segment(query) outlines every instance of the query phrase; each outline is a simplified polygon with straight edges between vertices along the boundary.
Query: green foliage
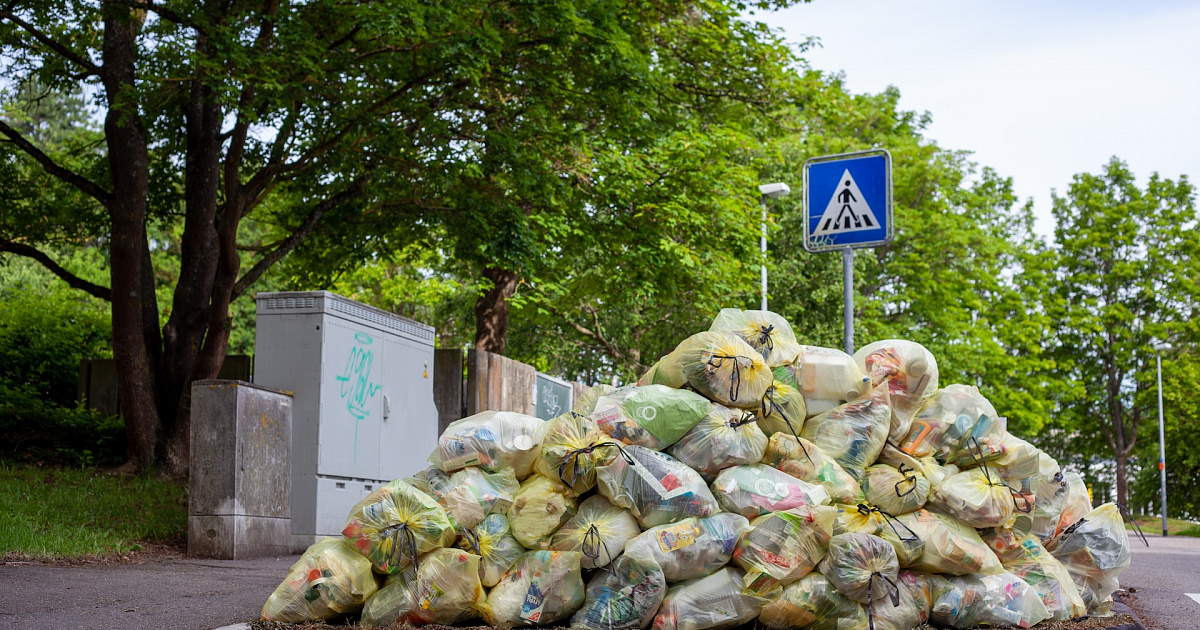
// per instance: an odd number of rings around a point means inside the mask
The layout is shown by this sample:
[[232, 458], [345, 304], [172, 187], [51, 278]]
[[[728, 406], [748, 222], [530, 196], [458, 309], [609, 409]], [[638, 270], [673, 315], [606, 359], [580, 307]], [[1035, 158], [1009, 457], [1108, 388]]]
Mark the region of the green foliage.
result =
[[186, 533], [187, 513], [186, 485], [150, 476], [126, 477], [113, 476], [90, 469], [58, 469], [0, 463], [0, 554], [10, 557], [57, 558], [99, 554], [125, 554], [140, 548], [138, 541], [177, 541]]
[[[1195, 481], [1200, 478], [1200, 434], [1200, 399], [1196, 394], [1200, 389], [1200, 357], [1194, 344], [1179, 351], [1168, 351], [1163, 358], [1163, 387], [1168, 509], [1170, 515], [1200, 521], [1200, 489]], [[1138, 467], [1135, 480], [1131, 484], [1131, 506], [1158, 512], [1161, 508], [1160, 492], [1159, 447], [1156, 406], [1152, 406], [1148, 411], [1152, 415], [1145, 419], [1136, 450]], [[1147, 394], [1156, 397], [1156, 392], [1152, 390]], [[1147, 402], [1151, 405], [1158, 403], [1155, 399]]]

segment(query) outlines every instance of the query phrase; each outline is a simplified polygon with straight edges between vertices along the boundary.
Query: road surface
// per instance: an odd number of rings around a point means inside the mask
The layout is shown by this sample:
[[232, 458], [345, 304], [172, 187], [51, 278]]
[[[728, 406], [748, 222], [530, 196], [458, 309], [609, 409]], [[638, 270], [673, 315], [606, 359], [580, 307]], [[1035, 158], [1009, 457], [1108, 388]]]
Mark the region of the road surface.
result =
[[1135, 535], [1131, 535], [1132, 564], [1120, 577], [1121, 588], [1132, 591], [1124, 598], [1139, 615], [1149, 630], [1197, 630], [1200, 626], [1200, 538], [1176, 536], [1166, 538], [1147, 534], [1149, 549]]

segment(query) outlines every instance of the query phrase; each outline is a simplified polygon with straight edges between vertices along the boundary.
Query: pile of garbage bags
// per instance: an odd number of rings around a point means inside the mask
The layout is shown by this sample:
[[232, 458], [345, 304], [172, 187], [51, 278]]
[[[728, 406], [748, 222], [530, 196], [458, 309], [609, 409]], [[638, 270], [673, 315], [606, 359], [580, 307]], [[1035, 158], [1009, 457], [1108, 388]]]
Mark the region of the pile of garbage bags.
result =
[[1109, 614], [1119, 574], [1130, 565], [1129, 541], [1116, 505], [1093, 507], [1082, 479], [1031, 444], [1008, 433], [1005, 419], [975, 386], [940, 383], [936, 358], [917, 342], [878, 340], [851, 354], [800, 344], [787, 320], [771, 312], [724, 309], [708, 330], [689, 336], [631, 386], [598, 386], [580, 396], [573, 411], [548, 421], [516, 413], [489, 411], [454, 422], [443, 433], [425, 471], [376, 489], [351, 510], [341, 537], [322, 539], [307, 550], [264, 605], [262, 619], [298, 623], [357, 615], [363, 625], [567, 626], [589, 630], [720, 630], [755, 621], [770, 629], [908, 630], [926, 623], [949, 628], [988, 626], [1033, 627], [1041, 622]]

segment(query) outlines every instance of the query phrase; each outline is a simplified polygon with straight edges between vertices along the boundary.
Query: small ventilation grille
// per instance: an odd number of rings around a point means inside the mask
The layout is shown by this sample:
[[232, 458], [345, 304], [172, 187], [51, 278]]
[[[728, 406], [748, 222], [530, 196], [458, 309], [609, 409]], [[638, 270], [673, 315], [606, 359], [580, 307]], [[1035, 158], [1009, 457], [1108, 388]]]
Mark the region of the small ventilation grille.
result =
[[341, 312], [369, 321], [388, 328], [401, 331], [419, 338], [429, 340], [433, 340], [433, 332], [428, 329], [416, 326], [405, 320], [389, 316], [370, 309], [363, 308], [354, 304], [333, 299], [329, 300], [330, 310]]
[[266, 309], [284, 309], [307, 308], [311, 308], [315, 307], [315, 297], [305, 297], [299, 298], [289, 297], [287, 298], [267, 298], [266, 303]]

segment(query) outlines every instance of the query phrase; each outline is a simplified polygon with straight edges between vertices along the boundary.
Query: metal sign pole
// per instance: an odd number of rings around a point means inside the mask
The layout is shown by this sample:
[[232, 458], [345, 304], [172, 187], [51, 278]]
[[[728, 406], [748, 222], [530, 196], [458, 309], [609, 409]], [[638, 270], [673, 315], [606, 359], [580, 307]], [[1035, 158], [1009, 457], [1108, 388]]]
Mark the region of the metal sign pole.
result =
[[1157, 377], [1160, 447], [1160, 459], [1159, 463], [1161, 483], [1162, 514], [1163, 536], [1167, 538], [1168, 532], [1167, 501], [1167, 494], [1165, 464], [1165, 436], [1163, 406], [1162, 387], [1161, 351], [1156, 348], [1157, 364]]
[[768, 310], [767, 285], [767, 270], [766, 266], [767, 252], [767, 214], [766, 195], [760, 195], [761, 213], [761, 237], [760, 241], [761, 257], [761, 310], [765, 311]]
[[843, 280], [844, 288], [843, 292], [844, 310], [843, 316], [844, 322], [844, 339], [845, 353], [854, 354], [853, 323], [853, 267], [854, 251], [851, 247], [842, 248], [843, 258]]

